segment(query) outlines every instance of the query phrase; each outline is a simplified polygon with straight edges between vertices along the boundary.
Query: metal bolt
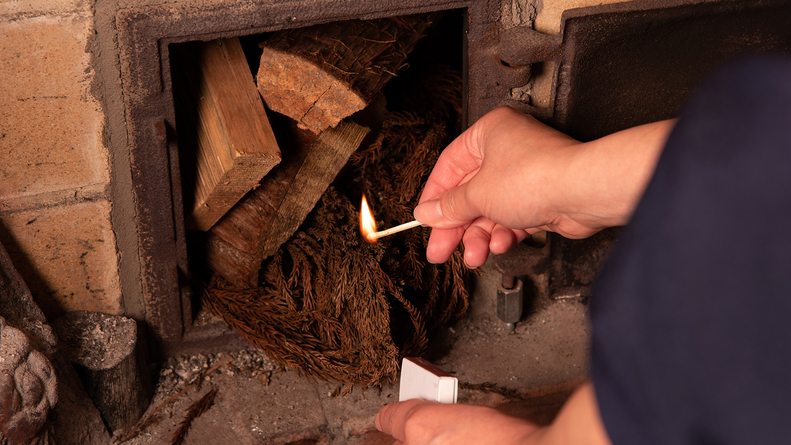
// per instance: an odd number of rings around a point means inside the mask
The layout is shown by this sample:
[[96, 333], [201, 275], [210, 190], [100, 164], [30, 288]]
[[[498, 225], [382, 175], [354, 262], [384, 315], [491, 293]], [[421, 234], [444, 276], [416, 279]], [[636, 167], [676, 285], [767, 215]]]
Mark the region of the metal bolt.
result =
[[[498, 285], [496, 309], [497, 317], [506, 324], [505, 328], [508, 332], [513, 331], [515, 323], [521, 319], [523, 308], [523, 285], [522, 281], [513, 277], [507, 277], [504, 275], [502, 284]], [[509, 284], [513, 285], [509, 288], [505, 286]]]

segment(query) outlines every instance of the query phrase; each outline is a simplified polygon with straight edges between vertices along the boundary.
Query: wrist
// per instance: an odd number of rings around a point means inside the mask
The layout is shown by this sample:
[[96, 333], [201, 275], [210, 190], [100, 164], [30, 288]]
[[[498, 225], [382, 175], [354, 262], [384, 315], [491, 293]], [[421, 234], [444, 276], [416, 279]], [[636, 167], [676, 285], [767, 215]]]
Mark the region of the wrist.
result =
[[564, 210], [569, 215], [577, 220], [584, 221], [592, 228], [599, 229], [627, 224], [651, 177], [666, 140], [675, 122], [674, 120], [667, 120], [630, 128], [581, 145], [564, 177], [569, 185]]
[[590, 382], [586, 382], [576, 390], [566, 402], [554, 420], [548, 427], [542, 428], [543, 431], [536, 431], [536, 441], [529, 443], [537, 445], [612, 445], [601, 418], [593, 387]]

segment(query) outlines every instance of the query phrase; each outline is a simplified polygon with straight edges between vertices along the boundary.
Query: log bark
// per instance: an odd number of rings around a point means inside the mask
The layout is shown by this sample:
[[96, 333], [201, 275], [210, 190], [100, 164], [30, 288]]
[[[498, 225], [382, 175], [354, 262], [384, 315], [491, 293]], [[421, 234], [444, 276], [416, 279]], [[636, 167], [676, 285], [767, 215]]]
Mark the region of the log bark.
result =
[[334, 128], [326, 130], [317, 136], [303, 136], [296, 149], [288, 155], [284, 154], [284, 161], [263, 179], [260, 186], [248, 194], [211, 229], [206, 240], [206, 256], [209, 267], [239, 287], [252, 287], [258, 284], [258, 274], [262, 261], [276, 252], [279, 247], [293, 235], [353, 152], [357, 149], [369, 130], [365, 127], [349, 122], [342, 122]]
[[75, 311], [66, 314], [53, 321], [53, 328], [61, 342], [66, 356], [73, 364], [88, 393], [111, 431], [115, 431], [132, 425], [142, 416], [152, 397], [153, 389], [145, 377], [145, 367], [139, 342], [136, 322], [129, 318], [84, 311]]
[[406, 66], [407, 57], [417, 43], [428, 31], [436, 15], [422, 14], [418, 15], [372, 20], [350, 20], [279, 32], [262, 43], [263, 52], [257, 76], [258, 89], [268, 108], [295, 119], [301, 128], [317, 133], [336, 125], [343, 119], [364, 108], [393, 76]]
[[270, 171], [280, 160], [280, 151], [267, 116], [266, 111], [256, 89], [250, 69], [238, 38], [203, 42], [192, 42], [173, 48], [173, 83], [177, 109], [177, 121], [183, 178], [186, 186], [186, 224], [189, 229], [207, 230]]

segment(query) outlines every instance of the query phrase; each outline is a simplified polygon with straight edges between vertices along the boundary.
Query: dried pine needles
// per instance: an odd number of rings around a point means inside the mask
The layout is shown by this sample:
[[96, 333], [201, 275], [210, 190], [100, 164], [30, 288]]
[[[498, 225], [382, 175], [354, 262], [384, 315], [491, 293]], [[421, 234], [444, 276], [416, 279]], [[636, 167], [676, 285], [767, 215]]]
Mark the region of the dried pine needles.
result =
[[374, 142], [354, 154], [344, 175], [329, 188], [297, 233], [263, 264], [260, 285], [254, 289], [237, 289], [215, 274], [202, 297], [204, 304], [281, 365], [311, 377], [338, 382], [349, 388], [353, 385], [378, 385], [396, 378], [401, 356], [421, 354], [427, 344], [430, 329], [450, 322], [463, 314], [468, 306], [467, 271], [458, 250], [446, 264], [434, 265], [424, 260], [429, 229], [415, 229], [369, 244], [364, 241], [358, 230], [359, 199], [363, 191], [369, 198], [381, 228], [410, 221], [423, 185], [441, 150], [459, 132], [461, 112], [461, 79], [457, 72], [443, 68], [430, 70], [410, 85], [411, 99], [404, 99], [400, 110], [387, 113], [381, 130]]

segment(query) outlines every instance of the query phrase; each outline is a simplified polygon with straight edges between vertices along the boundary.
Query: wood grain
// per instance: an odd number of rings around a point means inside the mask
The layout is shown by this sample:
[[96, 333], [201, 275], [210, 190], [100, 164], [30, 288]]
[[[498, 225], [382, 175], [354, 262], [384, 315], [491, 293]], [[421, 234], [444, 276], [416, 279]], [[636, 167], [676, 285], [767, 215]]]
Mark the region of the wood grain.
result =
[[354, 151], [358, 148], [369, 129], [357, 124], [345, 121], [315, 136], [303, 135], [293, 151], [285, 152], [283, 161], [262, 181], [260, 186], [248, 194], [211, 229], [206, 240], [206, 257], [209, 267], [239, 287], [251, 287], [257, 285], [258, 273], [262, 261], [276, 252], [279, 247], [293, 235]]
[[186, 224], [190, 229], [207, 230], [266, 175], [280, 160], [280, 151], [239, 40], [232, 38], [203, 42], [193, 42], [173, 48], [173, 83], [177, 109], [180, 152], [183, 178], [185, 184]]
[[318, 133], [365, 107], [392, 77], [405, 67], [407, 57], [420, 39], [427, 33], [435, 16], [428, 14], [372, 20], [350, 20], [279, 32], [262, 43], [263, 52], [257, 76], [258, 90], [269, 108], [297, 120], [300, 127]]

